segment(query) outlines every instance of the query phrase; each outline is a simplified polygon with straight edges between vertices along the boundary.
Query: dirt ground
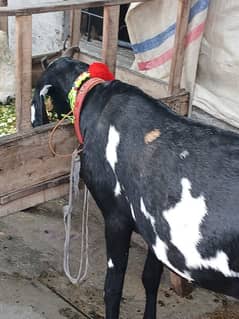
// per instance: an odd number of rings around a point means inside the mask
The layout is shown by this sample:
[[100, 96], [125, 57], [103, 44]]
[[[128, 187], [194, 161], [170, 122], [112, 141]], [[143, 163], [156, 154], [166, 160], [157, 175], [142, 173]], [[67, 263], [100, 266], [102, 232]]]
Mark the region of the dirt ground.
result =
[[[62, 213], [62, 208], [66, 203], [65, 198], [46, 203], [37, 207], [5, 217], [0, 218], [0, 319], [82, 319], [86, 318], [97, 319], [104, 318], [103, 291], [104, 278], [106, 267], [103, 220], [92, 199], [90, 200], [89, 221], [89, 270], [86, 280], [79, 286], [72, 285], [65, 276], [63, 272], [63, 254], [64, 232]], [[185, 298], [180, 298], [170, 289], [167, 270], [165, 271], [158, 296], [158, 319], [239, 319], [239, 302], [224, 297], [195, 287], [194, 292]], [[144, 293], [140, 279], [143, 268], [146, 252], [139, 242], [134, 240], [130, 249], [130, 256], [121, 307], [121, 319], [138, 319], [143, 317], [144, 301]], [[72, 237], [72, 266], [75, 270], [79, 262], [80, 234], [80, 211], [74, 215]]]

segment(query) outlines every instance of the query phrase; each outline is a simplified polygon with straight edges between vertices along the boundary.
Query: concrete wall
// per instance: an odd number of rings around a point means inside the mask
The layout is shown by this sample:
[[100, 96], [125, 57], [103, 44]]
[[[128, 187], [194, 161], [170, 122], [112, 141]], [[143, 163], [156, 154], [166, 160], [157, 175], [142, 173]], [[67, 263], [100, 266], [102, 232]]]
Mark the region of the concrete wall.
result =
[[[56, 51], [62, 48], [64, 39], [64, 12], [58, 12], [56, 13], [50, 13], [35, 15], [33, 15], [33, 35], [32, 39], [33, 55], [55, 51]], [[1, 32], [0, 37], [0, 72], [1, 76], [0, 83], [0, 102], [5, 103], [8, 97], [14, 97], [15, 93], [15, 69], [14, 65], [15, 57], [15, 17], [9, 17], [8, 21], [9, 29], [9, 44], [10, 50], [8, 49], [7, 40], [7, 35]], [[29, 5], [36, 3], [36, 0], [12, 0], [8, 0], [8, 7], [14, 6]], [[39, 3], [46, 3], [46, 0], [37, 0]], [[50, 2], [56, 2], [59, 0], [47, 0]]]
[[10, 97], [14, 96], [15, 92], [15, 74], [14, 63], [11, 52], [10, 51], [8, 46], [7, 35], [4, 31], [0, 31], [0, 75], [1, 73], [0, 80], [0, 102], [5, 104], [9, 96]]
[[[57, 50], [62, 48], [63, 39], [64, 19], [64, 12], [58, 12], [56, 13], [47, 13], [43, 14], [33, 15], [33, 55]], [[10, 16], [9, 21], [9, 41], [12, 51], [14, 51], [15, 35], [15, 18]], [[10, 7], [13, 6], [30, 5], [36, 3], [36, 0], [8, 0], [8, 4]], [[37, 0], [38, 3], [46, 3], [46, 0]], [[50, 0], [48, 2], [56, 2], [59, 0]]]

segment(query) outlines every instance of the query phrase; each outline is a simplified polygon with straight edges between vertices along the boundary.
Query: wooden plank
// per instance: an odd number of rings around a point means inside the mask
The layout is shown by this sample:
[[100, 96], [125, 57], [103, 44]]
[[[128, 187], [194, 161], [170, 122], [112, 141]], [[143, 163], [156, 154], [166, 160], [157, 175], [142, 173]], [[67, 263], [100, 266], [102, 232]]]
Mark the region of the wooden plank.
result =
[[[136, 86], [140, 88], [148, 94], [156, 98], [167, 97], [168, 95], [168, 83], [164, 82], [164, 81], [151, 78], [133, 70], [131, 70], [125, 67], [118, 65], [117, 64], [116, 71], [116, 78], [125, 82]], [[99, 58], [88, 54], [89, 53], [81, 52], [80, 57], [80, 61], [84, 62], [89, 64], [95, 61], [102, 61]]]
[[10, 202], [5, 205], [0, 205], [0, 217], [6, 216], [13, 213], [32, 207], [50, 200], [60, 198], [63, 196], [67, 195], [69, 190], [69, 186], [68, 183], [66, 184], [61, 184], [49, 189], [45, 189], [33, 194], [31, 194], [25, 197], [20, 198], [14, 201]]
[[81, 36], [80, 30], [81, 22], [81, 9], [74, 9], [71, 11], [70, 18], [70, 46], [79, 46], [79, 44]]
[[183, 67], [184, 58], [185, 44], [185, 38], [187, 33], [189, 13], [190, 11], [191, 0], [178, 0], [178, 8], [177, 15], [176, 32], [175, 36], [174, 45], [173, 56], [171, 65], [169, 83], [169, 95], [172, 95], [176, 93], [180, 90], [180, 85]]
[[[48, 143], [50, 131], [52, 130], [53, 125], [44, 125], [44, 126], [34, 129], [23, 134], [17, 134], [6, 137], [0, 138], [0, 155], [1, 159], [0, 166], [0, 192], [1, 196], [7, 196], [7, 194], [17, 192], [21, 190], [29, 188], [34, 185], [68, 174], [70, 169], [71, 157], [59, 158], [53, 156], [49, 149]], [[56, 132], [54, 139], [54, 145], [57, 152], [61, 154], [71, 154], [74, 149], [78, 144], [74, 132], [73, 125], [62, 125]]]
[[103, 30], [103, 41], [102, 56], [103, 62], [107, 64], [108, 65], [110, 70], [115, 74], [116, 64], [117, 54], [118, 40], [119, 22], [120, 6], [109, 6], [104, 8]]
[[[188, 25], [188, 21], [190, 9], [191, 1], [189, 0], [178, 0], [177, 20], [176, 27], [176, 31], [174, 43], [173, 55], [170, 72], [169, 83], [169, 95], [176, 95], [180, 90], [180, 86], [182, 74], [184, 58], [185, 44], [185, 38], [187, 33]], [[170, 275], [171, 285], [175, 292], [180, 296], [184, 296], [192, 291], [192, 287], [186, 280], [171, 272]]]
[[17, 131], [21, 132], [20, 131], [31, 128], [31, 111], [30, 106], [32, 94], [32, 84], [31, 79], [32, 75], [32, 15], [27, 16], [17, 16], [16, 19], [16, 107], [17, 127]]
[[189, 104], [189, 100], [190, 98], [189, 93], [184, 90], [181, 91], [181, 92], [176, 95], [168, 97], [162, 98], [161, 97], [161, 101], [168, 105], [174, 112], [183, 116], [187, 116], [188, 114]]
[[13, 6], [5, 8], [0, 8], [0, 16], [4, 16], [27, 15], [43, 13], [50, 12], [64, 11], [68, 10], [85, 8], [109, 5], [111, 6], [116, 5], [126, 4], [136, 2], [146, 2], [151, 0], [109, 0], [68, 0], [66, 1], [62, 0], [55, 3], [48, 3], [50, 2], [42, 3], [37, 3], [33, 5], [17, 6]]
[[27, 197], [33, 194], [38, 193], [47, 189], [53, 188], [63, 184], [67, 184], [69, 181], [69, 174], [67, 174], [48, 181], [46, 181], [20, 189], [20, 190], [5, 194], [6, 195], [0, 195], [0, 205], [5, 205], [9, 203], [25, 197]]
[[[2, 16], [4, 17], [0, 17], [0, 30], [5, 32], [8, 33], [8, 17], [4, 16], [6, 17]], [[8, 6], [8, 0], [0, 0], [0, 7], [4, 7]]]
[[[68, 193], [68, 177], [70, 169], [71, 157], [59, 159], [52, 155], [48, 147], [48, 143], [49, 134], [54, 125], [50, 124], [34, 129], [23, 134], [17, 134], [0, 138], [0, 154], [4, 159], [0, 164], [0, 217], [44, 202], [51, 199], [62, 197]], [[73, 126], [69, 124], [65, 124], [55, 133], [54, 145], [57, 152], [64, 154], [71, 153], [78, 143], [75, 137]]]
[[125, 67], [117, 67], [116, 70], [116, 78], [122, 81], [138, 87], [144, 91], [144, 92], [157, 99], [168, 96], [168, 90], [167, 92], [168, 85], [166, 82], [159, 80], [154, 79], [144, 75], [132, 70], [128, 69]]

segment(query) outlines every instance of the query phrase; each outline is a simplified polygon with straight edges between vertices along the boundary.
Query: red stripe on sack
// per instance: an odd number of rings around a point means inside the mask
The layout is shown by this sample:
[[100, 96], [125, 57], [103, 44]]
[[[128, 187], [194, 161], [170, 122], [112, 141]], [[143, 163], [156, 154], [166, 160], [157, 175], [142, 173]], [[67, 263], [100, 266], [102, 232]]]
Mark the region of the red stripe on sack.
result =
[[[171, 48], [159, 56], [153, 59], [147, 61], [139, 62], [138, 65], [138, 69], [141, 71], [145, 71], [158, 67], [162, 65], [171, 59], [172, 59], [173, 53], [173, 48]], [[185, 47], [186, 47], [191, 43], [200, 37], [204, 30], [205, 26], [205, 22], [203, 22], [188, 33], [185, 39]]]
[[200, 37], [200, 36], [203, 32], [205, 27], [205, 22], [202, 23], [196, 27], [191, 31], [188, 33], [185, 39], [185, 47], [186, 47], [191, 43]]
[[160, 56], [148, 61], [138, 63], [138, 67], [140, 71], [144, 71], [152, 69], [157, 67], [165, 63], [171, 59], [173, 54], [173, 49], [169, 49], [161, 55]]

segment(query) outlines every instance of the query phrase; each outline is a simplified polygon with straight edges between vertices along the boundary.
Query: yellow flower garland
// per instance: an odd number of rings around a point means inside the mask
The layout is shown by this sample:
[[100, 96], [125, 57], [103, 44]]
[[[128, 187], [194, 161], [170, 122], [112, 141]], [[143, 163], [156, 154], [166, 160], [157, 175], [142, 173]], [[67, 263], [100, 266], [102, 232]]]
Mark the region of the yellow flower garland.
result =
[[83, 73], [76, 78], [78, 79], [75, 80], [72, 88], [68, 94], [68, 98], [69, 100], [70, 106], [73, 112], [75, 104], [78, 92], [78, 91], [81, 86], [86, 80], [90, 78], [90, 74], [87, 72], [85, 72]]

